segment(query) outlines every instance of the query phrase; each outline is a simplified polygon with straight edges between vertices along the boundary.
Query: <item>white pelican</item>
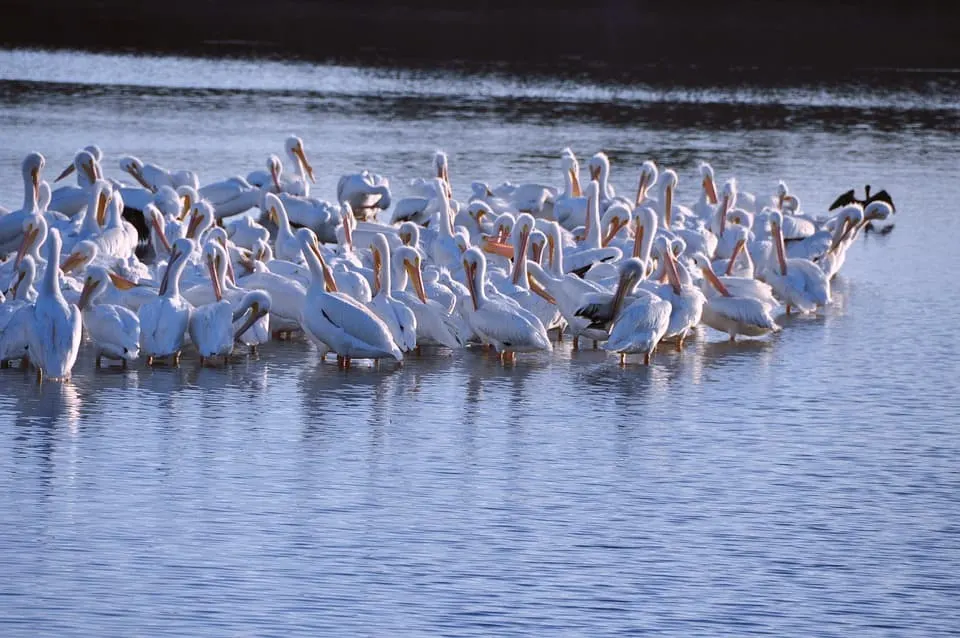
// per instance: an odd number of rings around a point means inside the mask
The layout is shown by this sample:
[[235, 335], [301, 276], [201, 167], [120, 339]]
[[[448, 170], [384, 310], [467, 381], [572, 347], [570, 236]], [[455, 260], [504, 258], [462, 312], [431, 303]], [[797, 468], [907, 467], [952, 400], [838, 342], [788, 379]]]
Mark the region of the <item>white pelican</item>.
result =
[[97, 246], [100, 255], [105, 259], [118, 259], [124, 261], [136, 259], [135, 252], [138, 242], [138, 235], [136, 229], [122, 218], [123, 199], [119, 192], [113, 192], [108, 197], [105, 222], [99, 235], [91, 239]]
[[371, 248], [374, 264], [375, 279], [372, 299], [367, 305], [388, 327], [395, 343], [404, 353], [415, 349], [417, 342], [417, 323], [415, 314], [408, 306], [393, 296], [392, 273], [393, 266], [389, 244], [383, 235], [376, 235]]
[[33, 258], [27, 255], [19, 266], [16, 279], [10, 291], [10, 297], [0, 305], [0, 368], [7, 368], [9, 360], [26, 360], [29, 341], [29, 330], [33, 315], [33, 305], [38, 295], [33, 286], [37, 274]]
[[213, 183], [201, 187], [198, 191], [199, 196], [211, 204], [218, 219], [243, 213], [259, 205], [263, 196], [260, 188], [251, 184], [241, 176], [235, 176], [222, 181]]
[[599, 187], [596, 181], [591, 181], [586, 187], [585, 191], [588, 199], [588, 207], [586, 234], [584, 240], [578, 245], [565, 251], [564, 256], [564, 266], [567, 272], [584, 273], [597, 262], [618, 261], [622, 256], [621, 249], [614, 247], [603, 247], [601, 241], [601, 222], [599, 210]]
[[646, 160], [641, 164], [637, 193], [633, 202], [635, 208], [640, 206], [647, 202], [649, 198], [649, 189], [657, 183], [659, 178], [659, 172], [655, 163], [651, 160]]
[[21, 168], [24, 190], [23, 205], [21, 209], [10, 212], [0, 217], [0, 255], [5, 255], [15, 250], [22, 239], [24, 218], [37, 214], [37, 203], [40, 175], [45, 163], [44, 157], [38, 153], [34, 152], [27, 155], [21, 164]]
[[564, 174], [564, 191], [558, 195], [554, 204], [554, 219], [565, 227], [571, 229], [584, 225], [587, 211], [587, 199], [583, 195], [579, 177], [579, 165], [574, 155], [565, 153], [561, 156], [561, 163]]
[[250, 274], [239, 278], [237, 284], [242, 288], [248, 290], [260, 290], [268, 292], [271, 298], [270, 317], [270, 326], [274, 335], [282, 336], [300, 329], [300, 319], [306, 294], [306, 287], [298, 281], [270, 272], [262, 262], [257, 261], [256, 270]]
[[391, 357], [401, 363], [404, 355], [394, 342], [389, 329], [370, 309], [344, 294], [337, 292], [335, 281], [323, 258], [316, 241], [306, 234], [298, 234], [304, 256], [310, 269], [312, 280], [305, 299], [301, 322], [304, 332], [324, 353], [328, 350], [336, 351], [340, 366], [349, 367], [352, 358], [365, 358], [377, 360]]
[[[393, 273], [394, 297], [408, 306], [413, 312], [416, 318], [417, 332], [417, 345], [440, 345], [453, 349], [462, 348], [465, 344], [461, 337], [458, 318], [452, 314], [453, 305], [446, 307], [439, 302], [426, 296], [421, 269], [421, 257], [417, 250], [409, 246], [399, 246], [393, 253]], [[406, 291], [408, 282], [413, 285], [414, 293]]]
[[[702, 292], [693, 286], [687, 273], [677, 261], [670, 246], [662, 246], [659, 252], [660, 256], [665, 259], [664, 265], [666, 270], [668, 284], [659, 286], [657, 294], [671, 303], [671, 311], [669, 325], [664, 339], [677, 338], [676, 346], [678, 351], [682, 349], [683, 342], [687, 335], [701, 320], [703, 307], [706, 300]], [[660, 237], [664, 244], [666, 238]]]
[[[439, 193], [438, 198], [440, 214], [440, 221], [438, 225], [439, 234], [432, 243], [430, 255], [436, 265], [442, 267], [453, 268], [461, 262], [462, 254], [454, 238], [454, 230], [452, 224], [452, 215], [447, 197]], [[444, 190], [444, 181], [440, 178], [435, 178], [435, 186], [440, 193]]]
[[238, 246], [252, 250], [258, 241], [269, 242], [270, 232], [263, 226], [258, 223], [250, 216], [241, 216], [236, 220], [224, 225], [228, 235], [231, 241]]
[[267, 162], [267, 171], [255, 171], [249, 174], [246, 179], [249, 183], [258, 187], [268, 187], [272, 184], [278, 192], [283, 192], [302, 197], [308, 197], [310, 193], [310, 183], [316, 183], [313, 169], [307, 158], [302, 139], [296, 136], [292, 135], [286, 138], [284, 146], [287, 157], [294, 168], [294, 174], [283, 173], [282, 164], [276, 155], [271, 155]]
[[707, 223], [711, 223], [715, 213], [714, 207], [718, 204], [718, 198], [717, 194], [714, 170], [710, 164], [706, 162], [701, 162], [699, 168], [701, 179], [701, 189], [699, 199], [693, 205], [691, 209], [700, 220]]
[[628, 291], [636, 289], [637, 284], [645, 278], [647, 265], [637, 257], [624, 260], [620, 268], [620, 279], [611, 306], [613, 321], [607, 340], [603, 347], [606, 351], [618, 353], [622, 365], [627, 354], [642, 353], [644, 356], [644, 364], [649, 365], [651, 355], [668, 330], [672, 308], [671, 303], [645, 290], [639, 290], [626, 307], [624, 307]]
[[180, 295], [180, 279], [189, 258], [196, 248], [193, 239], [181, 238], [174, 242], [172, 253], [156, 299], [140, 306], [138, 313], [141, 329], [140, 345], [143, 352], [147, 357], [147, 364], [151, 366], [157, 357], [172, 357], [174, 365], [178, 364], [192, 309], [189, 303]]
[[45, 244], [49, 233], [47, 223], [41, 215], [33, 214], [22, 218], [22, 238], [14, 259], [0, 265], [0, 283], [6, 284], [12, 276], [16, 276], [19, 267], [25, 257], [30, 256], [34, 262], [39, 275], [43, 273], [46, 261], [40, 254], [40, 250]]
[[120, 360], [126, 369], [128, 361], [134, 361], [139, 355], [140, 323], [137, 315], [126, 307], [114, 304], [97, 303], [111, 285], [107, 270], [98, 266], [91, 266], [87, 271], [78, 306], [82, 314], [83, 324], [96, 347], [96, 367], [100, 368], [102, 358]]
[[[235, 341], [239, 340], [258, 322], [268, 317], [271, 305], [271, 297], [263, 291], [251, 291], [243, 295], [237, 304], [224, 299], [193, 309], [188, 322], [188, 332], [199, 353], [201, 366], [214, 357], [221, 356], [225, 360], [232, 353]], [[253, 346], [263, 341], [257, 340], [247, 344]], [[214, 288], [219, 288], [214, 279]]]
[[780, 330], [771, 313], [771, 306], [760, 299], [748, 296], [734, 295], [717, 276], [705, 255], [698, 253], [694, 256], [694, 262], [703, 271], [705, 288], [716, 292], [706, 292], [707, 301], [703, 308], [702, 321], [711, 328], [728, 334], [730, 341], [735, 341], [738, 334], [754, 337], [760, 336]]
[[502, 299], [488, 296], [485, 290], [486, 270], [486, 260], [482, 251], [475, 247], [471, 247], [463, 254], [463, 263], [471, 300], [470, 304], [461, 304], [467, 308], [465, 319], [475, 333], [486, 343], [492, 344], [503, 358], [512, 358], [516, 352], [551, 351], [552, 347], [546, 330], [541, 322], [532, 314], [515, 304]]
[[766, 270], [764, 274], [765, 279], [783, 300], [786, 306], [786, 313], [790, 314], [792, 307], [798, 308], [803, 312], [815, 311], [817, 307], [831, 302], [830, 283], [825, 273], [814, 263], [806, 259], [786, 258], [784, 240], [781, 228], [783, 216], [779, 211], [774, 211], [769, 218], [777, 261], [775, 266]]
[[60, 266], [61, 239], [58, 231], [54, 230], [48, 234], [47, 268], [44, 274], [33, 310], [29, 339], [29, 353], [31, 364], [37, 368], [38, 381], [45, 377], [55, 380], [68, 380], [76, 360], [82, 337], [82, 319], [77, 307], [66, 302], [60, 288]]
[[513, 246], [513, 265], [509, 276], [497, 286], [501, 292], [515, 301], [523, 308], [535, 316], [547, 330], [559, 326], [561, 316], [555, 299], [536, 282], [532, 286], [529, 276], [527, 254], [530, 237], [534, 224], [534, 219], [528, 212], [518, 216], [511, 234], [511, 239]]
[[341, 206], [316, 198], [306, 198], [294, 196], [287, 193], [281, 193], [275, 196], [283, 203], [290, 224], [310, 228], [317, 234], [320, 241], [324, 243], [333, 243], [337, 241], [335, 233], [336, 229], [341, 223]]
[[609, 159], [605, 153], [601, 152], [597, 152], [588, 161], [588, 165], [591, 181], [598, 181], [599, 189], [599, 202], [601, 211], [605, 210], [611, 204], [613, 199], [616, 195], [615, 190], [609, 181], [610, 165]]
[[339, 180], [337, 187], [337, 201], [348, 203], [354, 212], [362, 217], [367, 216], [367, 212], [374, 209], [387, 210], [391, 204], [391, 197], [389, 181], [385, 178], [365, 170], [358, 174], [343, 175]]
[[155, 164], [142, 162], [138, 157], [126, 155], [120, 158], [119, 165], [121, 169], [132, 176], [141, 186], [152, 192], [156, 192], [163, 186], [175, 188], [186, 185], [198, 189], [198, 182], [196, 174], [189, 170], [168, 170]]
[[101, 168], [95, 155], [88, 147], [75, 154], [74, 161], [54, 180], [57, 182], [76, 171], [77, 175], [77, 185], [67, 185], [59, 187], [52, 192], [49, 207], [66, 215], [73, 216], [81, 212], [88, 203], [90, 186], [96, 181], [102, 178]]

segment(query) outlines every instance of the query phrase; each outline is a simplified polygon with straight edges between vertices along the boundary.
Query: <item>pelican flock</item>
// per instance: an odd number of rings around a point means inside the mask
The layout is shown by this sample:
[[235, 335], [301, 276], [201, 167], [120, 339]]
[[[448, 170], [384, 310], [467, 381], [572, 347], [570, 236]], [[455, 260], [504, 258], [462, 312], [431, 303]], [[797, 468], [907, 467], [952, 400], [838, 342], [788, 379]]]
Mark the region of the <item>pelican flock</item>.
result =
[[518, 353], [551, 352], [565, 334], [620, 357], [639, 353], [647, 365], [660, 342], [669, 342], [678, 350], [695, 333], [710, 328], [735, 339], [762, 338], [781, 331], [780, 316], [815, 312], [831, 303], [831, 281], [844, 263], [847, 251], [872, 223], [884, 221], [895, 212], [888, 197], [850, 202], [820, 217], [800, 211], [799, 200], [781, 180], [769, 195], [742, 192], [731, 176], [719, 188], [713, 167], [702, 162], [695, 188], [683, 190], [677, 172], [647, 159], [638, 168], [637, 195], [618, 195], [609, 179], [614, 167], [603, 151], [590, 156], [588, 182], [580, 182], [580, 162], [569, 147], [560, 151], [556, 185], [533, 183], [490, 185], [476, 180], [466, 201], [454, 199], [448, 154], [437, 150], [424, 177], [410, 182], [408, 196], [393, 200], [389, 179], [367, 171], [340, 176], [333, 202], [316, 197], [315, 172], [301, 137], [289, 136], [284, 144], [288, 173], [277, 154], [266, 155], [266, 169], [203, 184], [194, 170], [165, 168], [129, 155], [119, 155], [118, 165], [128, 182], [104, 177], [102, 149], [92, 145], [78, 151], [54, 182], [73, 176], [77, 182], [52, 189], [44, 179], [45, 157], [34, 151], [22, 160], [23, 202], [0, 215], [0, 365], [32, 366], [39, 379], [68, 380], [84, 339], [91, 341], [96, 362], [126, 366], [142, 358], [148, 366], [164, 360], [178, 366], [183, 351], [196, 356], [202, 366], [256, 353], [256, 345], [271, 339], [308, 341], [347, 369], [357, 359], [402, 361], [424, 347], [493, 350], [502, 362], [514, 361]]

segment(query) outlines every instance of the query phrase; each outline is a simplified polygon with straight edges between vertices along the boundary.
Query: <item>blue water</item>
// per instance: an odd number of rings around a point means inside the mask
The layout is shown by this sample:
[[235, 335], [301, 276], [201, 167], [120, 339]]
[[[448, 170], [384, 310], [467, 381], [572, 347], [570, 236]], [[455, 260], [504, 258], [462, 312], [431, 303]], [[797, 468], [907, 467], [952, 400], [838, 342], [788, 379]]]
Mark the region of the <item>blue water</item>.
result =
[[407, 179], [429, 175], [432, 150], [448, 150], [455, 195], [466, 195], [470, 180], [559, 181], [558, 150], [569, 143], [583, 158], [599, 148], [611, 153], [616, 187], [633, 189], [640, 160], [652, 157], [681, 173], [680, 201], [691, 200], [697, 159], [711, 159], [720, 180], [735, 174], [745, 188], [770, 191], [783, 177], [811, 211], [823, 211], [838, 193], [868, 181], [893, 193], [898, 209], [895, 232], [854, 245], [834, 289], [835, 303], [821, 316], [788, 319], [773, 338], [734, 344], [705, 331], [681, 354], [662, 348], [649, 369], [562, 343], [549, 355], [521, 355], [511, 368], [480, 352], [429, 352], [399, 368], [337, 370], [302, 341], [271, 343], [257, 359], [241, 357], [222, 369], [200, 369], [190, 356], [180, 368], [96, 370], [85, 347], [71, 383], [35, 385], [31, 375], [14, 369], [0, 372], [0, 636], [628, 635], [955, 636], [960, 625], [960, 385], [957, 373], [955, 242], [958, 230], [960, 95], [954, 76], [904, 73], [856, 91], [835, 85], [684, 88], [437, 74], [296, 64], [0, 51], [0, 205], [19, 206], [19, 159], [31, 149], [46, 154], [48, 180], [86, 143], [102, 145], [109, 174], [120, 177], [115, 159], [128, 152], [168, 166], [197, 168], [203, 181], [259, 168], [290, 131], [302, 135], [318, 175], [318, 193], [333, 200], [338, 175], [366, 166], [389, 176], [399, 196]]

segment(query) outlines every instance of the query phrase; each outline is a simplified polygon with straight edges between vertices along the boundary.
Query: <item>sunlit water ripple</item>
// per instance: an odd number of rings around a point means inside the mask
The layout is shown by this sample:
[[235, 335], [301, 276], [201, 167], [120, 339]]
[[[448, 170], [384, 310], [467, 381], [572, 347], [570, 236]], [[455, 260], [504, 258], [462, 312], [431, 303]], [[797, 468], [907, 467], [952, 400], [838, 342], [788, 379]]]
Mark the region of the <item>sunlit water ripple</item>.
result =
[[432, 150], [448, 150], [455, 194], [463, 195], [472, 179], [557, 181], [558, 150], [569, 143], [582, 157], [603, 148], [614, 158], [614, 184], [629, 191], [638, 163], [649, 156], [680, 169], [682, 201], [690, 198], [698, 159], [711, 159], [721, 179], [735, 174], [746, 188], [770, 190], [783, 177], [810, 210], [823, 211], [838, 193], [868, 181], [893, 193], [899, 210], [895, 232], [856, 244], [834, 289], [836, 301], [822, 316], [791, 318], [773, 338], [730, 345], [713, 333], [701, 334], [682, 355], [663, 348], [650, 368], [618, 366], [601, 352], [560, 345], [554, 354], [521, 356], [510, 368], [479, 352], [432, 352], [397, 369], [339, 371], [302, 342], [274, 343], [221, 369], [200, 369], [191, 355], [179, 369], [94, 370], [91, 351], [83, 349], [73, 383], [38, 385], [17, 369], [0, 373], [0, 630], [2, 636], [257, 635], [603, 635], [947, 636], [960, 627], [960, 514], [958, 349], [953, 314], [960, 294], [954, 277], [960, 110], [956, 77], [904, 74], [883, 85], [674, 87], [408, 72], [281, 63], [0, 51], [0, 204], [19, 206], [19, 159], [33, 149], [45, 153], [49, 179], [86, 143], [100, 143], [113, 176], [119, 154], [130, 152], [168, 166], [197, 168], [203, 181], [259, 168], [290, 131], [303, 136], [318, 172], [318, 192], [332, 200], [338, 175], [367, 166], [390, 176], [398, 195], [406, 179], [427, 174]]

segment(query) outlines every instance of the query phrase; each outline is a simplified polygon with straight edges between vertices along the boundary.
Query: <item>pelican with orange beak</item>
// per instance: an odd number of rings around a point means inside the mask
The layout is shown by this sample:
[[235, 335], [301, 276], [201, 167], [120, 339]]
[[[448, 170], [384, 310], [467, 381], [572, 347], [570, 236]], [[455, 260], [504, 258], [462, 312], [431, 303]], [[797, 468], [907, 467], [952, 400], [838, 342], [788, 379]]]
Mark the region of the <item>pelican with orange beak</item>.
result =
[[156, 299], [140, 306], [138, 313], [141, 328], [140, 343], [143, 354], [147, 356], [147, 364], [152, 365], [157, 358], [171, 358], [174, 365], [178, 364], [188, 327], [192, 306], [180, 293], [180, 280], [190, 257], [196, 249], [193, 239], [181, 238], [175, 241], [172, 247], [171, 255]]
[[[374, 266], [374, 283], [373, 297], [367, 305], [387, 326], [396, 345], [404, 352], [412, 351], [417, 346], [417, 322], [415, 313], [404, 303], [393, 296], [391, 250], [385, 236], [378, 233], [373, 239], [371, 247]], [[414, 282], [419, 281], [422, 290], [422, 281], [419, 276], [414, 276]]]
[[125, 369], [129, 361], [134, 361], [139, 355], [140, 322], [136, 314], [124, 306], [98, 302], [111, 285], [108, 272], [104, 267], [92, 266], [87, 271], [78, 304], [86, 331], [96, 348], [96, 367], [101, 367], [102, 359], [119, 360]]
[[536, 316], [516, 304], [499, 297], [489, 296], [485, 290], [486, 278], [486, 260], [482, 251], [475, 247], [471, 247], [464, 253], [463, 264], [470, 298], [469, 302], [461, 305], [466, 311], [464, 318], [471, 329], [483, 342], [493, 345], [503, 361], [515, 359], [516, 352], [553, 351], [546, 329]]
[[[452, 314], [451, 309], [446, 308], [437, 301], [427, 297], [422, 275], [422, 262], [419, 252], [408, 246], [401, 246], [393, 251], [393, 296], [408, 307], [413, 313], [416, 319], [417, 341], [418, 350], [421, 345], [439, 345], [454, 349], [462, 348], [466, 343], [460, 336], [457, 317]], [[409, 284], [413, 286], [414, 294], [405, 289]]]
[[389, 329], [379, 317], [369, 308], [348, 296], [338, 292], [334, 278], [322, 255], [314, 235], [301, 229], [296, 235], [311, 273], [311, 283], [308, 289], [300, 319], [302, 328], [309, 339], [318, 346], [323, 354], [331, 350], [337, 353], [339, 366], [348, 368], [354, 357], [377, 360], [391, 357], [400, 363], [403, 359], [403, 353], [394, 341]]
[[23, 240], [24, 226], [24, 220], [38, 212], [38, 197], [41, 172], [45, 163], [43, 156], [39, 153], [34, 152], [27, 155], [21, 165], [21, 170], [24, 190], [23, 205], [21, 209], [0, 216], [0, 255], [5, 255], [16, 250]]
[[727, 334], [732, 343], [738, 335], [757, 337], [781, 330], [772, 315], [772, 310], [778, 307], [758, 298], [742, 295], [734, 295], [715, 273], [709, 260], [701, 253], [696, 253], [693, 261], [702, 271], [704, 278], [703, 290], [706, 294], [707, 300], [703, 308], [702, 320], [707, 326]]
[[766, 280], [786, 305], [786, 313], [790, 315], [792, 308], [797, 308], [802, 312], [814, 312], [817, 307], [829, 303], [831, 297], [830, 282], [825, 273], [815, 264], [807, 259], [787, 257], [782, 228], [783, 218], [781, 211], [775, 211], [770, 214], [769, 219], [776, 256], [776, 264], [765, 271], [764, 276]]

